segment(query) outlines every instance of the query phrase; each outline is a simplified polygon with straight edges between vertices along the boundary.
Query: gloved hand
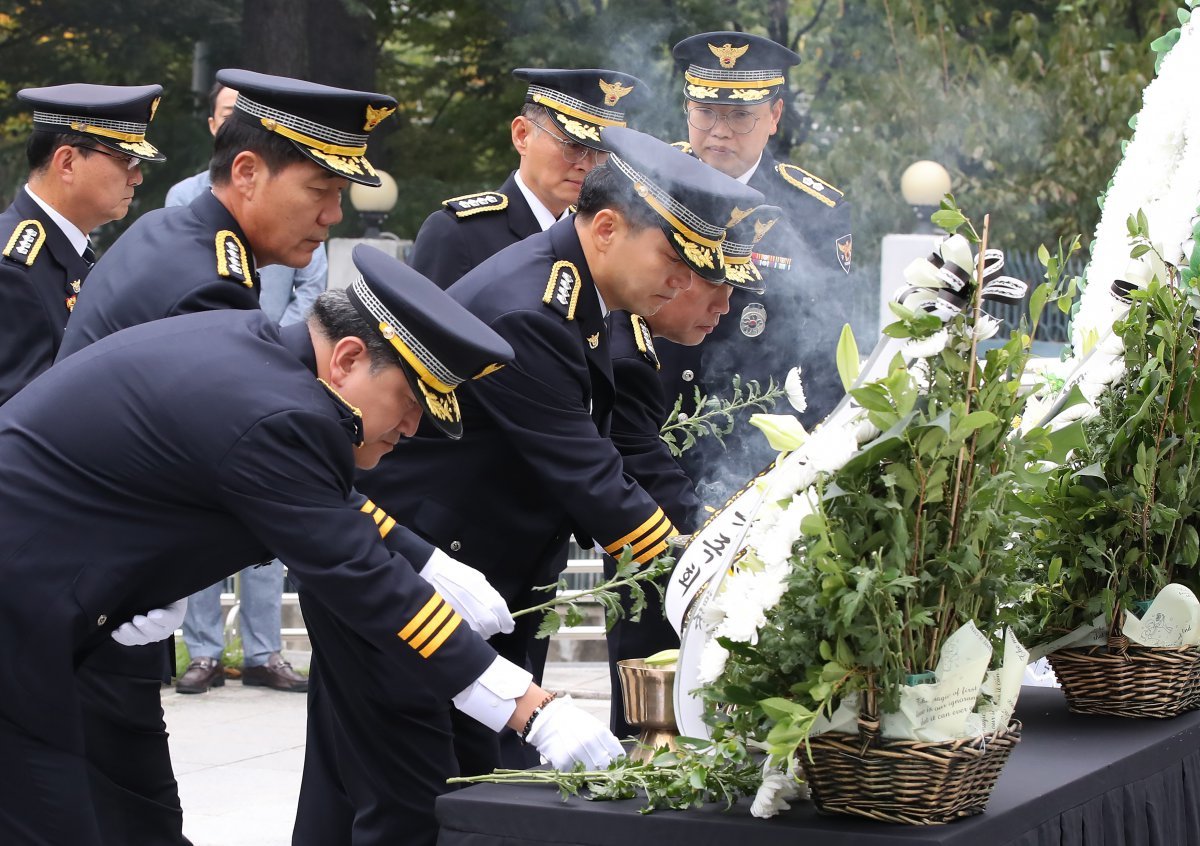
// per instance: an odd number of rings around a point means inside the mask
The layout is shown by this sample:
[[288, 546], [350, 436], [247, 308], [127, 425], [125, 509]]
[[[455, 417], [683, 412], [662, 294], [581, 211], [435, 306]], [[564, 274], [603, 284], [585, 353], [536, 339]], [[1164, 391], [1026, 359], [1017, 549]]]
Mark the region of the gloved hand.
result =
[[515, 623], [503, 598], [490, 584], [482, 573], [471, 567], [455, 560], [439, 550], [435, 550], [419, 575], [434, 587], [444, 598], [467, 622], [473, 630], [486, 638], [498, 633], [512, 633]]
[[114, 640], [125, 646], [139, 646], [163, 640], [171, 635], [181, 624], [184, 618], [187, 606], [187, 597], [167, 605], [165, 608], [151, 610], [145, 615], [136, 615], [132, 620], [121, 625], [111, 633]]
[[580, 708], [568, 697], [551, 701], [535, 719], [526, 739], [557, 770], [568, 770], [579, 760], [589, 769], [602, 769], [612, 760], [625, 753], [615, 736], [599, 720]]

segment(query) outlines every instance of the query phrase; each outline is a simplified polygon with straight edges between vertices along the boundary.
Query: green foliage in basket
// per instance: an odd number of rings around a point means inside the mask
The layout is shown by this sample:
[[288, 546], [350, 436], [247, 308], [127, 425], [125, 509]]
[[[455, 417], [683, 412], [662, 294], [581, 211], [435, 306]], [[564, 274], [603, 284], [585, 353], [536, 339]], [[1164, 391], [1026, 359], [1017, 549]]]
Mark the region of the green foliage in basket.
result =
[[1113, 325], [1124, 344], [1125, 372], [1095, 399], [1096, 414], [1084, 424], [1083, 439], [1066, 463], [1054, 470], [1047, 488], [1024, 490], [1021, 496], [1038, 519], [1017, 546], [1024, 573], [1033, 583], [1021, 610], [1020, 626], [1027, 643], [1048, 642], [1103, 615], [1111, 627], [1121, 609], [1132, 610], [1135, 602], [1151, 598], [1169, 582], [1180, 582], [1196, 590], [1200, 542], [1196, 527], [1200, 504], [1200, 363], [1196, 324], [1200, 300], [1194, 285], [1182, 282], [1173, 275], [1164, 282], [1155, 277], [1145, 289], [1134, 289], [1129, 315]]
[[[898, 355], [886, 377], [850, 391], [882, 434], [866, 445], [836, 473], [818, 479], [816, 505], [802, 518], [800, 538], [793, 547], [782, 599], [770, 609], [755, 641], [717, 640], [729, 653], [722, 675], [703, 692], [718, 710], [718, 734], [763, 738], [776, 761], [791, 758], [807, 736], [817, 715], [834, 706], [845, 694], [858, 690], [877, 700], [880, 711], [896, 711], [900, 689], [913, 676], [934, 668], [948, 634], [970, 620], [999, 643], [1009, 605], [1021, 594], [1016, 562], [1007, 549], [1013, 535], [1027, 531], [1036, 516], [1017, 494], [1040, 490], [1049, 475], [1042, 464], [1059, 446], [1043, 427], [1020, 433], [1017, 428], [1028, 388], [1021, 382], [1030, 356], [1030, 341], [1042, 310], [1066, 291], [1061, 274], [1069, 246], [1055, 256], [1041, 252], [1052, 273], [1033, 295], [1029, 321], [1016, 328], [1006, 342], [978, 357], [974, 313], [952, 319], [945, 348], [909, 368]], [[938, 318], [894, 307], [898, 320], [886, 330], [891, 337], [922, 340], [943, 331]], [[742, 567], [771, 566], [748, 557]]]

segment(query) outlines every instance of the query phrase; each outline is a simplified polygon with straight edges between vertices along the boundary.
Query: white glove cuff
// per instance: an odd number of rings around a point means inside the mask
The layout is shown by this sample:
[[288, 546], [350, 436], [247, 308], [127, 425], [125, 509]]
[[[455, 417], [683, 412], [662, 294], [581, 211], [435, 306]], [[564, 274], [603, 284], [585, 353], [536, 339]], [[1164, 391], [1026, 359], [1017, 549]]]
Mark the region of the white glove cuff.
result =
[[532, 681], [532, 674], [498, 655], [493, 662], [475, 682], [451, 699], [459, 711], [497, 732], [504, 728], [515, 710], [517, 699], [526, 693]]
[[459, 563], [440, 549], [435, 547], [432, 553], [428, 559], [418, 572], [427, 582], [431, 579], [439, 565], [443, 566], [448, 562]]

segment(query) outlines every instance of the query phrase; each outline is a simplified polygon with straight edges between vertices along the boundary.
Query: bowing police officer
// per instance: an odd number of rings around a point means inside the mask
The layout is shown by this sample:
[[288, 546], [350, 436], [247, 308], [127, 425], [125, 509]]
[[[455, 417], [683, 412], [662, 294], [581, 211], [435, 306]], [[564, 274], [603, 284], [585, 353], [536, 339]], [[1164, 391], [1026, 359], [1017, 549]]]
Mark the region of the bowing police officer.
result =
[[[601, 132], [602, 143], [611, 151], [607, 164], [590, 172], [579, 197], [578, 212], [484, 262], [452, 286], [449, 293], [513, 345], [516, 360], [498, 373], [459, 392], [466, 423], [461, 442], [456, 444], [425, 429], [359, 482], [365, 492], [410, 528], [484, 573], [512, 608], [524, 608], [545, 597], [534, 587], [554, 583], [561, 568], [562, 552], [571, 534], [615, 554], [630, 546], [636, 562], [644, 564], [663, 552], [676, 529], [660, 505], [624, 473], [620, 455], [607, 438], [615, 394], [605, 315], [610, 308], [651, 315], [691, 283], [691, 274], [718, 280], [725, 274], [720, 245], [733, 210], [757, 207], [761, 195], [657, 140], [628, 128], [610, 127]], [[459, 761], [465, 772], [489, 771], [501, 757], [494, 738], [467, 737], [470, 727], [459, 721]], [[538, 621], [523, 617], [513, 634], [491, 639], [499, 652], [518, 664], [526, 664]]]
[[166, 159], [144, 137], [162, 93], [161, 85], [113, 86], [80, 83], [19, 90], [17, 98], [33, 109], [33, 131], [27, 142], [28, 179], [0, 220], [0, 405], [53, 363], [68, 318], [95, 259], [88, 234], [102, 224], [126, 217], [135, 189], [142, 182], [141, 163]]
[[[766, 38], [741, 32], [711, 32], [688, 37], [674, 46], [673, 55], [682, 72], [689, 141], [685, 146], [705, 163], [761, 191], [768, 202], [784, 210], [780, 218], [755, 247], [750, 259], [766, 279], [766, 293], [734, 292], [729, 316], [702, 347], [686, 349], [669, 343], [659, 345], [663, 382], [670, 400], [684, 396], [684, 413], [695, 412], [690, 403], [698, 384], [705, 393], [727, 396], [735, 373], [764, 387], [772, 380], [782, 386], [791, 367], [800, 365], [807, 394], [807, 408], [801, 419], [809, 426], [821, 421], [843, 394], [835, 363], [836, 344], [848, 313], [847, 292], [852, 252], [849, 203], [836, 186], [795, 164], [775, 160], [767, 145], [782, 120], [787, 69], [801, 61], [796, 53]], [[712, 438], [701, 439], [682, 462], [701, 487], [701, 499], [717, 504], [776, 457], [763, 437], [746, 424], [742, 415], [723, 447]], [[737, 468], [733, 473], [713, 474], [716, 467]]]
[[[693, 284], [655, 313], [646, 317], [615, 311], [610, 318], [613, 371], [616, 394], [610, 438], [621, 455], [625, 472], [660, 504], [675, 526], [688, 535], [702, 523], [702, 512], [693, 484], [660, 434], [671, 412], [659, 377], [660, 365], [654, 343], [663, 341], [694, 348], [712, 335], [728, 312], [731, 295], [738, 290], [760, 295], [764, 292], [763, 276], [750, 259], [753, 249], [782, 213], [778, 207], [763, 205], [751, 211], [738, 210], [721, 246], [725, 267], [724, 280], [693, 279]], [[617, 661], [644, 658], [662, 650], [678, 647], [679, 637], [666, 619], [658, 592], [646, 590], [644, 608], [637, 623], [629, 619], [633, 601], [626, 590], [621, 597], [626, 616], [616, 621], [606, 634], [612, 691], [610, 726], [619, 738], [638, 733], [625, 721], [622, 703], [615, 693], [620, 690]], [[615, 575], [616, 561], [606, 555], [604, 563], [606, 577]], [[680, 434], [675, 443], [682, 445], [686, 439]]]
[[[217, 133], [210, 170], [213, 186], [185, 206], [152, 211], [135, 222], [97, 264], [67, 326], [57, 359], [61, 361], [96, 341], [125, 328], [174, 315], [219, 309], [259, 309], [258, 265], [304, 266], [341, 214], [340, 197], [350, 178], [371, 185], [379, 182], [365, 155], [370, 130], [393, 110], [396, 102], [385, 95], [336, 88], [240, 70], [221, 70], [217, 79], [240, 92], [231, 115]], [[168, 680], [174, 667], [171, 650], [135, 641], [128, 643], [104, 643], [80, 670], [80, 700], [90, 722], [103, 725], [116, 750], [162, 734], [165, 730], [159, 705], [158, 682]], [[129, 767], [130, 757], [112, 754], [103, 761], [128, 795], [156, 805], [171, 801], [177, 789], [170, 773]], [[163, 628], [173, 631], [186, 613], [186, 598], [158, 610]]]
[[[516, 725], [558, 765], [602, 765], [620, 749], [604, 728], [568, 702], [550, 700], [525, 672], [498, 658], [476, 631], [494, 631], [504, 604], [480, 577], [469, 592], [444, 593], [392, 544], [396, 522], [353, 489], [353, 470], [372, 466], [434, 406], [454, 406], [459, 383], [494, 371], [512, 358], [509, 345], [429, 282], [380, 252], [361, 246], [353, 257], [364, 277], [349, 290], [324, 293], [306, 323], [279, 329], [259, 310], [230, 310], [184, 315], [131, 328], [101, 340], [53, 368], [0, 411], [0, 688], [20, 694], [0, 698], [0, 826], [16, 843], [183, 844], [179, 808], [136, 805], [93, 764], [98, 748], [128, 756], [132, 767], [171, 769], [166, 739], [112, 751], [79, 712], [77, 667], [121, 629], [152, 630], [144, 614], [254, 562], [280, 555], [330, 614], [378, 655], [394, 683], [393, 719], [404, 721], [451, 697], [492, 726]], [[451, 756], [446, 728], [410, 738], [403, 751], [431, 783], [443, 778]], [[433, 798], [415, 783], [410, 790], [430, 819]], [[88, 437], [79, 437], [79, 420], [88, 420]]]
[[341, 196], [350, 181], [375, 186], [380, 180], [365, 156], [370, 132], [397, 107], [394, 98], [381, 94], [337, 88], [242, 70], [219, 70], [218, 82], [239, 92], [232, 116], [217, 130], [210, 170], [213, 186], [186, 206], [156, 210], [141, 217], [113, 246], [91, 274], [87, 295], [80, 297], [65, 334], [60, 359], [117, 330], [172, 315], [224, 308], [257, 309], [260, 290], [256, 267], [277, 264], [295, 268], [307, 266], [315, 249], [328, 237], [329, 228], [341, 219]]
[[627, 111], [648, 99], [644, 82], [627, 74], [605, 69], [517, 69], [512, 74], [528, 84], [524, 105], [511, 124], [511, 140], [521, 162], [499, 189], [449, 199], [424, 222], [415, 240], [409, 263], [441, 286], [446, 288], [475, 266], [507, 246], [549, 228], [576, 201], [585, 175], [607, 157], [599, 142], [601, 128], [627, 125]]

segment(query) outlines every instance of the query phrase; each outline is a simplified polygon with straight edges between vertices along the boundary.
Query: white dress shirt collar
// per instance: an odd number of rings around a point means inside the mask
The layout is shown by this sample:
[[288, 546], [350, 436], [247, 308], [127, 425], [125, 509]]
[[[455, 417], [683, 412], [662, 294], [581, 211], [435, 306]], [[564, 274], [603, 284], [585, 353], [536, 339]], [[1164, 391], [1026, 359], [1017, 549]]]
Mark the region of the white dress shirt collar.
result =
[[88, 243], [88, 236], [66, 218], [37, 195], [27, 183], [23, 188], [30, 197], [52, 220], [68, 239], [75, 252], [81, 256]]

